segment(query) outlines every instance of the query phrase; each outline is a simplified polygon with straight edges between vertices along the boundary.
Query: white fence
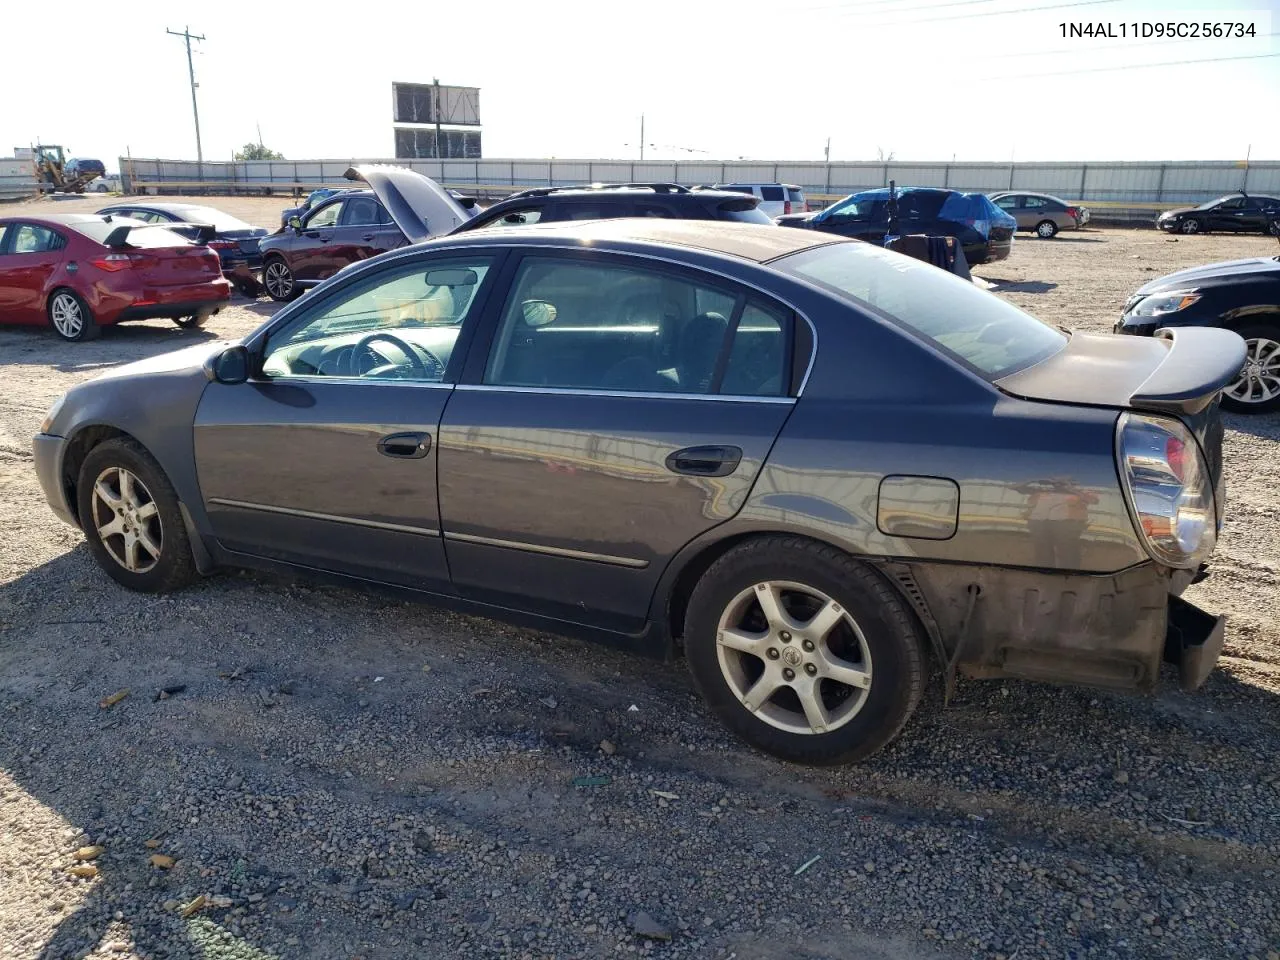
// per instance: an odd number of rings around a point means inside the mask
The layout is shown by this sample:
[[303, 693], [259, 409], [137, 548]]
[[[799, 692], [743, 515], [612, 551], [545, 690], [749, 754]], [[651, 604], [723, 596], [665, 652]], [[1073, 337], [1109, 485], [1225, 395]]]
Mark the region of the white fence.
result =
[[347, 167], [359, 163], [390, 163], [408, 166], [451, 187], [493, 197], [536, 186], [557, 186], [577, 183], [655, 181], [689, 184], [743, 181], [794, 183], [804, 188], [810, 199], [821, 205], [858, 190], [886, 186], [891, 179], [902, 185], [943, 187], [969, 192], [1027, 190], [1050, 193], [1091, 207], [1100, 220], [1108, 217], [1149, 219], [1156, 208], [1204, 201], [1238, 190], [1267, 195], [1280, 195], [1280, 161], [1257, 162], [1247, 165], [1231, 162], [947, 163], [694, 162], [646, 162], [591, 159], [431, 160], [360, 159], [277, 161], [205, 162], [120, 158], [120, 168], [127, 187], [142, 192], [304, 192], [317, 187], [351, 185], [342, 178]]

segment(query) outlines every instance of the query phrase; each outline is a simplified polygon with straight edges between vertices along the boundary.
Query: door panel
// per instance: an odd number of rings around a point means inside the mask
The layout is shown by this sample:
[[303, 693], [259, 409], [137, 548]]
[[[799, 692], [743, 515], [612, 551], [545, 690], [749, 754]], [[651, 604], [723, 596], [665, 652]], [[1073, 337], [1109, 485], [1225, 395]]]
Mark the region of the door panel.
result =
[[310, 281], [326, 278], [342, 264], [336, 264], [336, 255], [332, 247], [342, 211], [343, 201], [337, 200], [320, 207], [306, 219], [301, 232], [296, 235], [292, 248], [291, 268], [296, 280]]
[[288, 382], [282, 380], [231, 385], [211, 384], [200, 401], [195, 424], [195, 451], [201, 491], [215, 536], [226, 549], [407, 585], [444, 589], [448, 579], [439, 532], [435, 456], [404, 458], [383, 455], [378, 446], [383, 438], [396, 433], [424, 433], [434, 436], [451, 388], [446, 385], [306, 381]]
[[[526, 391], [513, 388], [459, 386], [451, 400], [439, 434], [440, 500], [453, 583], [463, 595], [573, 620], [594, 620], [619, 631], [640, 627], [666, 562], [687, 542], [738, 512], [792, 406], [787, 402], [673, 398]], [[742, 461], [728, 477], [699, 477], [677, 474], [666, 466], [667, 458], [685, 447], [728, 444], [742, 449]]]
[[49, 228], [34, 224], [14, 223], [8, 226], [6, 253], [0, 256], [0, 313], [7, 322], [28, 325], [39, 325], [46, 321], [45, 294], [51, 279], [65, 258], [64, 240]]

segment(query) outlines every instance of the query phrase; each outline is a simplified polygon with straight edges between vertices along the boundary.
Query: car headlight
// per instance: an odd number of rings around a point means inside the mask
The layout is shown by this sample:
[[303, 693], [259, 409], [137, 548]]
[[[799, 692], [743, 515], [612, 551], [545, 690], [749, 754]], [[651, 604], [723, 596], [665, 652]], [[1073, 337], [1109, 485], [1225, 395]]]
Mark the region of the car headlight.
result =
[[1158, 562], [1174, 568], [1194, 568], [1209, 555], [1216, 543], [1217, 530], [1215, 502], [1209, 471], [1195, 439], [1181, 422], [1172, 418], [1128, 413], [1120, 418], [1117, 430], [1117, 454], [1126, 497], [1149, 554]]
[[54, 401], [47, 413], [45, 418], [40, 425], [40, 433], [47, 433], [52, 426], [54, 421], [65, 404], [66, 398], [65, 394]]
[[1157, 317], [1181, 311], [1194, 304], [1201, 298], [1199, 294], [1191, 291], [1176, 291], [1170, 293], [1156, 294], [1148, 296], [1139, 301], [1130, 312], [1130, 316]]

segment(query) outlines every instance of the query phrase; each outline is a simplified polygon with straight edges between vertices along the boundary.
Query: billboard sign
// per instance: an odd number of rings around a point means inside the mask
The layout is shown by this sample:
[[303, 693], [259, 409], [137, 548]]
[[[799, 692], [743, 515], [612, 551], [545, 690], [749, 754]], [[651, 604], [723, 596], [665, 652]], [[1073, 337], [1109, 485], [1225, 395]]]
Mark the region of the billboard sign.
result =
[[393, 82], [393, 119], [396, 124], [436, 124], [480, 126], [479, 101], [479, 88], [429, 84]]

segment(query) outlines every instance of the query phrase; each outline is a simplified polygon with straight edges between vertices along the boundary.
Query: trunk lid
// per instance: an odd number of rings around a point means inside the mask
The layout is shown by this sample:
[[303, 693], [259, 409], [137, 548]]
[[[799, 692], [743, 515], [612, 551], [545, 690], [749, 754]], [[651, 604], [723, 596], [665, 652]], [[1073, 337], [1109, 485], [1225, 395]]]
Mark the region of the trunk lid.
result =
[[1150, 338], [1076, 333], [1062, 350], [1042, 362], [994, 382], [1001, 390], [1023, 399], [1151, 411], [1179, 417], [1198, 438], [1213, 478], [1220, 509], [1222, 501], [1222, 425], [1219, 408], [1220, 390], [1238, 376], [1245, 360], [1245, 342], [1234, 332], [1216, 328], [1163, 328]]
[[389, 165], [360, 165], [349, 168], [344, 175], [348, 180], [361, 180], [369, 185], [407, 239], [412, 243], [422, 242], [432, 237], [445, 235], [469, 220], [471, 215], [438, 183], [408, 168]]
[[178, 233], [164, 227], [139, 224], [124, 224], [112, 230], [105, 244], [112, 252], [107, 258], [122, 264], [121, 257], [127, 257], [128, 268], [136, 278], [145, 284], [156, 287], [186, 285], [208, 281], [221, 276], [220, 260], [216, 252], [203, 243], [194, 243]]

